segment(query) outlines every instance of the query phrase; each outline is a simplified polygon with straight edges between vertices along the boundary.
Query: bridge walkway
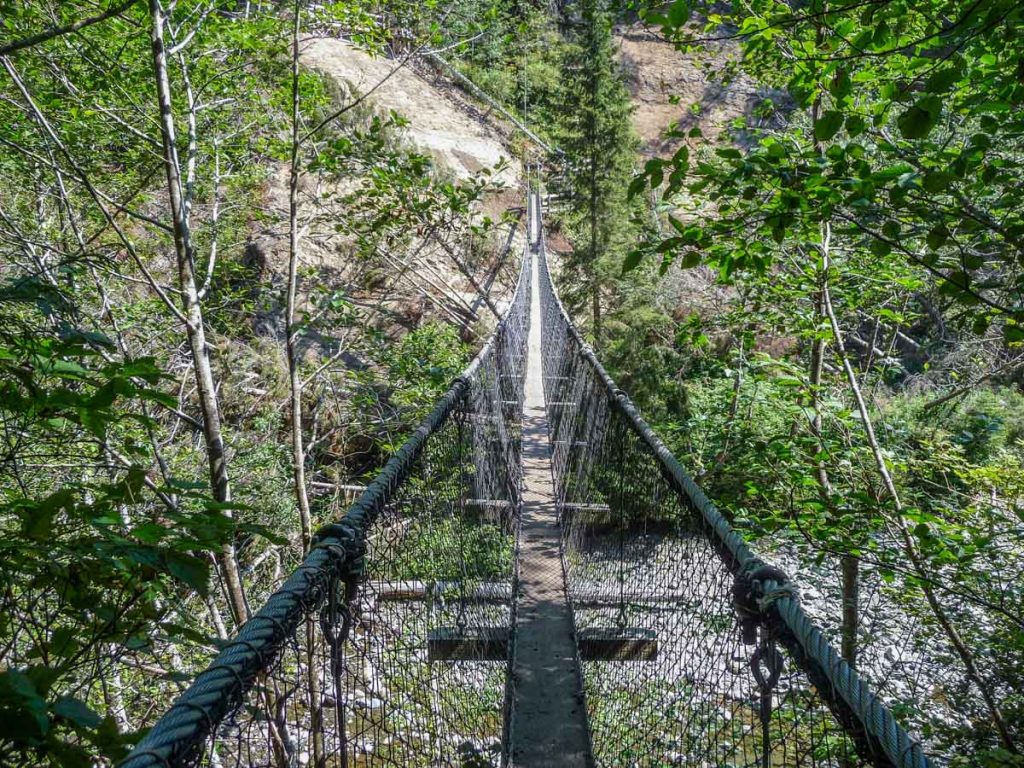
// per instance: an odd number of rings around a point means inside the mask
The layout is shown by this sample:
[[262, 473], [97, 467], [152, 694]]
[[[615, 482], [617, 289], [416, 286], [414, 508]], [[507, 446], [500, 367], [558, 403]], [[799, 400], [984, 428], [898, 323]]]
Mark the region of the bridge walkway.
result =
[[532, 287], [522, 443], [524, 493], [520, 527], [519, 578], [513, 682], [511, 765], [518, 768], [583, 767], [592, 764], [573, 625], [560, 553], [560, 531], [553, 494], [550, 452], [541, 363], [541, 304], [537, 258], [532, 264]]

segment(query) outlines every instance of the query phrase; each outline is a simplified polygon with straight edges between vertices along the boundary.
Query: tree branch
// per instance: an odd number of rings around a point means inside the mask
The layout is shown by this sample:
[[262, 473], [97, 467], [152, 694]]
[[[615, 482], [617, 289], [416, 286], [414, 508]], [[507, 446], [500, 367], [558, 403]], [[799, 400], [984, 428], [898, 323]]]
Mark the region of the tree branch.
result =
[[10, 42], [0, 46], [0, 57], [34, 46], [63, 35], [69, 34], [119, 15], [140, 1], [138, 0], [126, 0], [102, 13], [64, 26], [52, 26], [33, 35]]

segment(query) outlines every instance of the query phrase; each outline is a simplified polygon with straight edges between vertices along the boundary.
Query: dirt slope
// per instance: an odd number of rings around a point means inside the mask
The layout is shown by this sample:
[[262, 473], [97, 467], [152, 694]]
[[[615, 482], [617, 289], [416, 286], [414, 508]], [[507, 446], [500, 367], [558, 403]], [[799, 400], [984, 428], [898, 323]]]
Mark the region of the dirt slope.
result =
[[[316, 267], [320, 282], [329, 281], [332, 288], [342, 289], [369, 310], [370, 322], [379, 322], [389, 331], [397, 331], [399, 326], [413, 327], [425, 319], [437, 318], [461, 325], [483, 319], [482, 334], [493, 321], [471, 281], [467, 279], [449, 253], [433, 241], [426, 243], [414, 237], [406, 246], [380, 255], [380, 264], [368, 266], [365, 260], [353, 258], [353, 244], [336, 230], [337, 217], [346, 215], [337, 202], [338, 185], [318, 176], [303, 174], [300, 178], [299, 217], [301, 235], [300, 258], [303, 267]], [[303, 64], [342, 84], [346, 92], [362, 94], [372, 90], [366, 104], [381, 112], [393, 111], [410, 121], [401, 138], [411, 147], [434, 157], [436, 172], [462, 179], [506, 161], [507, 167], [492, 180], [505, 186], [485, 198], [480, 212], [496, 219], [508, 208], [522, 205], [519, 167], [505, 144], [503, 127], [488, 120], [442, 78], [432, 81], [393, 60], [373, 58], [339, 39], [316, 38], [305, 41], [301, 54]], [[282, 281], [288, 265], [288, 167], [281, 166], [270, 175], [264, 199], [271, 224], [254, 232], [246, 257], [263, 280]], [[492, 302], [499, 308], [505, 306], [515, 274], [515, 258], [505, 258], [500, 272], [489, 262], [472, 266], [477, 283], [488, 287]], [[259, 333], [280, 336], [283, 331], [282, 309], [276, 302], [257, 313], [256, 324]], [[503, 226], [490, 240], [493, 250], [518, 253], [519, 241], [507, 242], [508, 228]], [[300, 305], [305, 301], [306, 287], [300, 287]]]
[[[747, 123], [757, 120], [752, 111], [761, 100], [770, 98], [778, 103], [784, 99], [780, 93], [762, 91], [745, 75], [724, 83], [721, 78], [729, 63], [740, 54], [734, 42], [709, 45], [701, 55], [681, 53], [671, 44], [637, 26], [620, 29], [616, 37], [629, 88], [636, 110], [633, 117], [634, 126], [642, 141], [644, 155], [671, 155], [679, 145], [681, 140], [664, 138], [664, 131], [675, 123], [684, 130], [699, 126], [706, 140], [717, 141], [731, 121], [741, 117]], [[686, 141], [693, 149], [702, 139], [692, 139]]]
[[[483, 169], [494, 167], [512, 155], [496, 136], [494, 131], [470, 115], [449, 91], [438, 87], [407, 66], [396, 69], [397, 62], [390, 59], [375, 59], [340, 40], [322, 38], [309, 41], [302, 55], [305, 64], [349, 85], [358, 92], [365, 93], [378, 83], [387, 78], [373, 93], [372, 100], [376, 107], [384, 111], [393, 110], [411, 121], [405, 133], [409, 142], [423, 152], [429, 152], [439, 164], [460, 178], [466, 178]], [[519, 182], [519, 168], [511, 165], [497, 177], [506, 185], [513, 186]]]
[[[762, 92], [745, 76], [725, 83], [720, 80], [730, 61], [740, 54], [734, 43], [721, 43], [708, 47], [701, 55], [681, 53], [672, 44], [636, 25], [619, 29], [616, 38], [634, 107], [633, 125], [641, 140], [642, 157], [671, 156], [683, 142], [696, 154], [721, 141], [731, 141], [726, 132], [732, 122], [741, 119], [748, 125], [757, 120], [753, 115], [754, 107], [764, 98], [781, 99], [779, 94]], [[660, 298], [680, 320], [693, 312], [706, 318], [721, 313], [732, 299], [732, 292], [718, 285], [713, 271], [704, 266], [685, 270], [674, 265], [661, 285]], [[702, 138], [666, 138], [664, 134], [672, 126], [688, 132], [693, 127], [701, 128]]]

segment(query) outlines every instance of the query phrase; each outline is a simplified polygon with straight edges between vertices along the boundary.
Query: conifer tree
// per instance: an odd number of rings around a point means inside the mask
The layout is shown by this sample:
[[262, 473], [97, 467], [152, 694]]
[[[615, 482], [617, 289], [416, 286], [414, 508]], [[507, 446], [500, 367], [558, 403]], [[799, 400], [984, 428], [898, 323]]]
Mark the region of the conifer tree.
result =
[[607, 0], [583, 0], [566, 20], [570, 43], [564, 58], [562, 94], [558, 101], [559, 145], [566, 157], [566, 171], [563, 182], [569, 215], [568, 222], [574, 252], [565, 262], [564, 296], [573, 309], [581, 311], [589, 301], [593, 344], [601, 345], [603, 289], [607, 287], [600, 265], [615, 240], [617, 226], [628, 226], [626, 193], [631, 175], [635, 141], [629, 119], [631, 107], [612, 39], [612, 22]]

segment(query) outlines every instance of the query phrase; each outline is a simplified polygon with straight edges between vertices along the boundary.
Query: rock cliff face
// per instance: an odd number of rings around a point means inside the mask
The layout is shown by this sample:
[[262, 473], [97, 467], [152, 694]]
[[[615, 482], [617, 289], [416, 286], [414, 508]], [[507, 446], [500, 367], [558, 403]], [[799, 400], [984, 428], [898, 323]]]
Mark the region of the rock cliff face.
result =
[[[504, 225], [485, 243], [475, 243], [472, 254], [463, 231], [439, 232], [430, 240], [415, 236], [402, 247], [382, 254], [373, 266], [353, 256], [353, 243], [337, 231], [336, 222], [350, 214], [339, 201], [342, 194], [353, 191], [346, 183], [304, 174], [300, 179], [301, 267], [316, 270], [321, 288], [328, 286], [356, 297], [387, 330], [416, 326], [425, 319], [439, 319], [460, 325], [466, 335], [477, 321], [492, 322], [476, 287], [489, 291], [493, 305], [503, 308], [515, 276], [519, 242]], [[366, 108], [384, 114], [394, 111], [409, 122], [397, 135], [409, 148], [432, 157], [437, 175], [464, 181], [482, 170], [503, 167], [491, 177], [500, 188], [485, 195], [478, 213], [498, 220], [507, 208], [523, 205], [520, 170], [504, 140], [506, 129], [482, 113], [443, 78], [426, 75], [394, 59], [374, 58], [339, 39], [316, 38], [306, 41], [300, 57], [305, 66], [336, 82], [346, 99], [366, 95]], [[281, 282], [287, 263], [288, 168], [282, 166], [271, 173], [264, 196], [271, 224], [252, 233], [248, 251], [258, 255], [263, 280]], [[258, 312], [257, 331], [263, 335], [280, 336], [280, 306], [273, 301]], [[312, 283], [300, 285], [300, 305]]]
[[[406, 131], [406, 139], [420, 151], [431, 154], [438, 164], [460, 178], [465, 179], [485, 168], [492, 168], [512, 156], [494, 129], [472, 116], [451, 91], [435, 84], [407, 66], [395, 70], [399, 62], [391, 59], [373, 58], [340, 40], [323, 38], [310, 41], [302, 56], [305, 64], [349, 86], [357, 92], [366, 93], [373, 87], [372, 102], [381, 111], [393, 110], [410, 121]], [[517, 185], [520, 177], [518, 165], [510, 165], [497, 176], [499, 180], [509, 186]]]
[[[717, 44], [698, 55], [682, 53], [669, 43], [639, 26], [621, 27], [616, 36], [622, 65], [634, 107], [633, 126], [641, 141], [641, 161], [649, 157], [670, 157], [684, 143], [695, 153], [717, 140], [729, 141], [724, 134], [731, 121], [750, 116], [753, 108], [763, 97], [747, 78], [724, 81], [723, 74], [738, 53], [734, 44]], [[659, 297], [680, 321], [693, 313], [708, 318], [723, 313], [734, 298], [732, 291], [717, 284], [714, 271], [704, 266], [684, 270], [675, 265], [669, 270], [660, 286]], [[700, 128], [703, 138], [665, 137], [665, 132], [674, 127], [686, 132], [695, 127]], [[688, 213], [679, 210], [676, 215], [686, 220]]]
[[758, 122], [754, 108], [767, 97], [784, 109], [787, 103], [783, 93], [762, 91], [746, 76], [728, 78], [730, 64], [740, 53], [732, 42], [709, 43], [699, 55], [681, 53], [671, 44], [646, 31], [641, 26], [622, 28], [617, 36], [623, 66], [636, 109], [633, 118], [634, 126], [641, 139], [643, 154], [650, 156], [670, 156], [684, 140], [693, 149], [697, 141], [664, 137], [664, 132], [674, 124], [685, 131], [698, 126], [706, 139], [717, 140], [732, 121], [740, 119], [746, 126]]

